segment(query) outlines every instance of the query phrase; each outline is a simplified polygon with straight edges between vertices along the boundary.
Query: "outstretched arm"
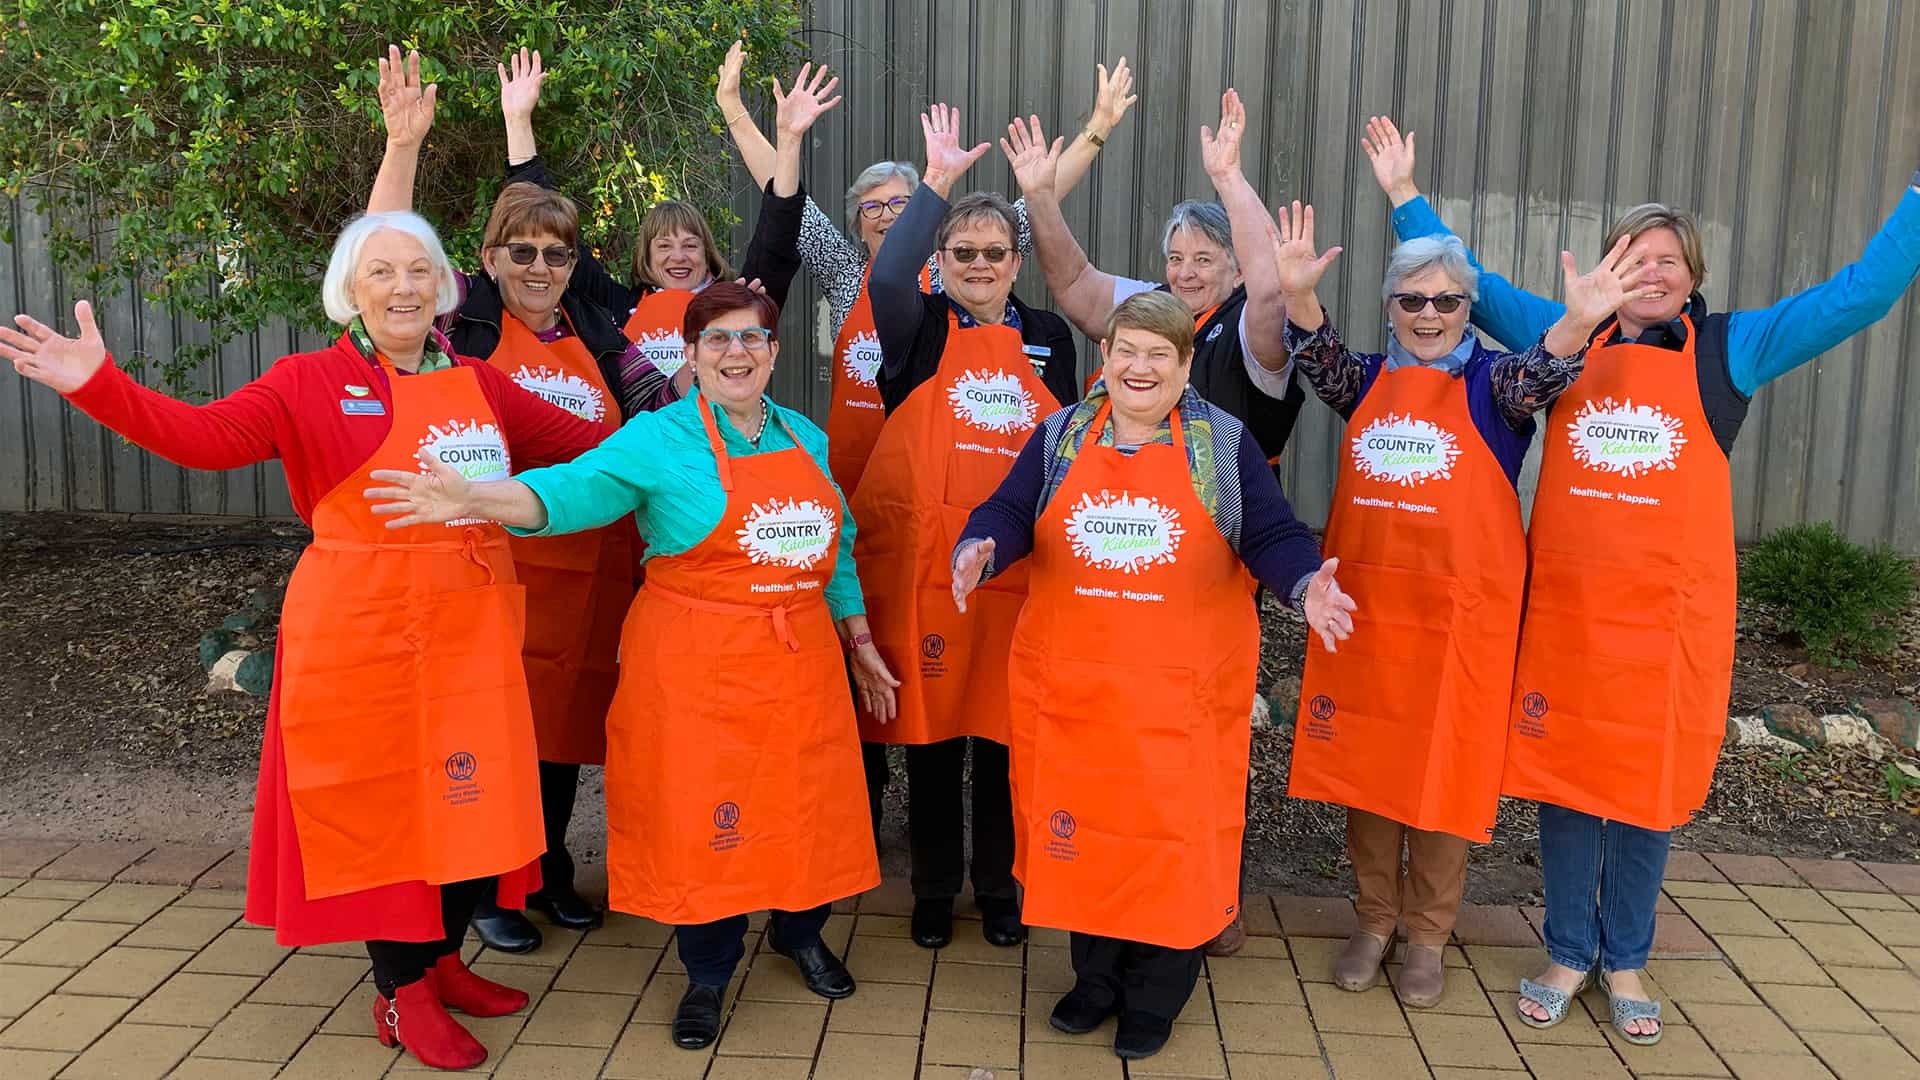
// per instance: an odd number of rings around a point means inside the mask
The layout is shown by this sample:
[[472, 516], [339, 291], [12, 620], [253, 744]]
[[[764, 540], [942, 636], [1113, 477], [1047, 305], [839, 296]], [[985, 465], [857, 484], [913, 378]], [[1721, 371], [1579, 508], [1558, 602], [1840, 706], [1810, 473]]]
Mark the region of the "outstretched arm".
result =
[[1067, 148], [1058, 163], [1057, 190], [1060, 199], [1070, 194], [1084, 179], [1105, 142], [1138, 98], [1133, 92], [1133, 76], [1126, 57], [1122, 56], [1110, 74], [1104, 63], [1097, 66], [1095, 103], [1086, 125]]
[[388, 55], [379, 61], [379, 94], [387, 137], [386, 148], [367, 206], [368, 213], [411, 210], [420, 148], [432, 124], [437, 100], [437, 84], [422, 85], [419, 54], [410, 51], [403, 60], [397, 46], [389, 45]]
[[1236, 91], [1230, 88], [1222, 95], [1219, 128], [1213, 131], [1203, 126], [1200, 135], [1203, 164], [1228, 215], [1235, 255], [1247, 292], [1242, 343], [1260, 367], [1273, 372], [1284, 371], [1288, 362], [1284, 333], [1287, 317], [1285, 299], [1279, 284], [1274, 245], [1270, 239], [1273, 224], [1258, 194], [1245, 177], [1241, 165], [1241, 143], [1246, 131], [1246, 111]]
[[732, 43], [717, 74], [715, 101], [721, 110], [724, 123], [757, 187], [764, 188], [773, 178], [776, 165], [776, 149], [757, 126], [742, 99], [740, 81], [744, 58], [744, 42], [737, 40]]
[[1037, 116], [1011, 123], [1001, 145], [1022, 190], [1034, 236], [1035, 252], [1057, 309], [1084, 333], [1097, 340], [1105, 336], [1105, 324], [1114, 307], [1115, 277], [1093, 267], [1066, 223], [1058, 201], [1058, 179], [1062, 150], [1059, 138], [1048, 145]]

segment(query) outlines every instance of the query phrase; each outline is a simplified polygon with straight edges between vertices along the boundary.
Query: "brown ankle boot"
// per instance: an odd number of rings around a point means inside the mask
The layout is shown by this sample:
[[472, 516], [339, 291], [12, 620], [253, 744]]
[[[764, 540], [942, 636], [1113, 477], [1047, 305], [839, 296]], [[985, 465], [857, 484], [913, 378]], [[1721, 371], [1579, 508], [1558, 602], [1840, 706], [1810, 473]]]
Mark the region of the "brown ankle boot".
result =
[[1362, 992], [1374, 986], [1377, 981], [1384, 956], [1391, 940], [1356, 928], [1337, 958], [1333, 969], [1333, 982], [1343, 990]]
[[1443, 952], [1441, 947], [1408, 943], [1404, 952], [1404, 964], [1396, 984], [1396, 993], [1403, 1005], [1415, 1008], [1431, 1008], [1439, 1002], [1444, 992], [1444, 973]]
[[1242, 916], [1237, 907], [1234, 920], [1204, 945], [1205, 955], [1212, 957], [1225, 957], [1234, 955], [1244, 947], [1247, 937]]

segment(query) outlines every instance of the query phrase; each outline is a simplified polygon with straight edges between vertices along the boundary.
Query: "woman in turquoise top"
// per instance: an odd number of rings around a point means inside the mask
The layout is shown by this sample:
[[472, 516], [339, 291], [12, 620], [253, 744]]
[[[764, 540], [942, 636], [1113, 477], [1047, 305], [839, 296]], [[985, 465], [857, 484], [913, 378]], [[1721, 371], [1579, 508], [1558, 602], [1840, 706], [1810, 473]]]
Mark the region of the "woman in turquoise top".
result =
[[523, 534], [563, 533], [599, 527], [633, 512], [647, 549], [647, 580], [625, 621], [619, 689], [608, 717], [609, 907], [673, 925], [690, 984], [672, 1024], [675, 1044], [697, 1050], [717, 1038], [723, 993], [743, 953], [749, 912], [771, 908], [769, 944], [795, 961], [810, 991], [833, 1000], [854, 993], [854, 980], [820, 937], [831, 903], [879, 884], [847, 670], [863, 706], [883, 723], [894, 717], [896, 682], [872, 642], [852, 553], [854, 530], [844, 498], [826, 470], [826, 436], [804, 416], [773, 403], [765, 392], [778, 351], [776, 305], [764, 295], [724, 281], [707, 287], [688, 305], [683, 330], [699, 392], [657, 411], [640, 415], [574, 462], [476, 484], [434, 461], [423, 472], [377, 471], [367, 497], [398, 526], [488, 518]]
[[[1620, 1035], [1633, 1044], [1655, 1043], [1662, 1032], [1659, 1003], [1648, 1000], [1639, 976], [1650, 949], [1673, 821], [1700, 806], [1710, 777], [1688, 773], [1687, 803], [1637, 822], [1619, 819], [1644, 812], [1644, 789], [1674, 787], [1674, 771], [1598, 749], [1596, 740], [1614, 739], [1654, 762], [1673, 760], [1677, 731], [1720, 731], [1731, 678], [1733, 614], [1717, 597], [1733, 593], [1732, 502], [1726, 475], [1728, 455], [1756, 390], [1883, 318], [1920, 272], [1920, 172], [1859, 258], [1827, 280], [1764, 308], [1710, 313], [1699, 290], [1707, 273], [1699, 224], [1688, 213], [1655, 203], [1628, 209], [1610, 229], [1607, 246], [1626, 236], [1650, 263], [1653, 292], [1625, 305], [1594, 339], [1584, 374], [1555, 409], [1579, 398], [1586, 383], [1617, 388], [1643, 411], [1658, 397], [1685, 407], [1666, 418], [1675, 425], [1704, 419], [1706, 432], [1665, 442], [1659, 470], [1711, 477], [1665, 508], [1671, 543], [1655, 550], [1620, 539], [1623, 529], [1582, 528], [1607, 510], [1584, 485], [1620, 483], [1618, 463], [1583, 459], [1570, 449], [1572, 424], [1549, 425], [1547, 452], [1530, 528], [1532, 579], [1515, 689], [1521, 715], [1512, 724], [1503, 792], [1538, 798], [1548, 966], [1536, 979], [1522, 979], [1517, 1011], [1533, 1028], [1556, 1025], [1596, 964]], [[1374, 117], [1363, 140], [1401, 240], [1451, 233], [1412, 183], [1413, 147], [1385, 117]], [[1673, 593], [1674, 614], [1660, 615], [1643, 606], [1599, 613], [1571, 601], [1569, 544], [1593, 564], [1645, 580], [1672, 565], [1686, 570], [1686, 588]], [[1532, 344], [1565, 308], [1483, 270], [1471, 321], [1511, 347]], [[1665, 696], [1600, 706], [1577, 699], [1582, 691], [1604, 699], [1596, 672], [1630, 669], [1657, 673], [1632, 685], [1663, 685]], [[1544, 667], [1570, 669], [1574, 700], [1541, 691]], [[1590, 748], [1610, 763], [1596, 778], [1562, 764]], [[1550, 650], [1575, 642], [1529, 674], [1529, 654]], [[1602, 818], [1597, 782], [1636, 798], [1611, 798]], [[1667, 355], [1693, 367], [1692, 378], [1657, 364]], [[1678, 447], [1689, 441], [1699, 447], [1683, 458]]]

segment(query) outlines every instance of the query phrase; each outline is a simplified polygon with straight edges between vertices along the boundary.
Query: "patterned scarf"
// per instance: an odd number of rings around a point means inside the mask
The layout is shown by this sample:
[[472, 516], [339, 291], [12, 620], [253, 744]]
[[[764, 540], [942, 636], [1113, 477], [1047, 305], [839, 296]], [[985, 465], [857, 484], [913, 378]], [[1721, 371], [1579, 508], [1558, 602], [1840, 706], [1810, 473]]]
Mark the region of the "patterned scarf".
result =
[[[420, 363], [415, 373], [423, 374], [443, 370], [454, 366], [453, 350], [451, 344], [436, 325], [430, 331], [426, 340]], [[374, 360], [377, 349], [361, 318], [356, 315], [346, 330], [346, 334], [353, 345], [363, 358], [370, 362]]]
[[[1188, 385], [1176, 406], [1181, 418], [1183, 440], [1194, 490], [1211, 517], [1217, 512], [1218, 496], [1215, 469], [1215, 448], [1211, 423], [1197, 391]], [[1087, 438], [1096, 415], [1108, 399], [1108, 390], [1103, 379], [1096, 383], [1067, 420], [1054, 455], [1053, 465], [1042, 494], [1041, 505], [1046, 505], [1061, 485]], [[1114, 427], [1110, 416], [1108, 422], [1098, 434], [1095, 445], [1111, 447], [1115, 445]], [[1172, 434], [1170, 421], [1162, 421], [1151, 442], [1172, 445]]]

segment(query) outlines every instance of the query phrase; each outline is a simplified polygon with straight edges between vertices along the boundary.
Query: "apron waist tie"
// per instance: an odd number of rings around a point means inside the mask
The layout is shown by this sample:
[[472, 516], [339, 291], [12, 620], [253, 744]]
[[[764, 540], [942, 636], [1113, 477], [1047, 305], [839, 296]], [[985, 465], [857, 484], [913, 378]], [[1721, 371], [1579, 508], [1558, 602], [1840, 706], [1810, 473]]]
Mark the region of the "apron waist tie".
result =
[[816, 597], [799, 603], [765, 607], [757, 605], [728, 603], [703, 599], [677, 592], [649, 581], [642, 586], [644, 590], [653, 592], [673, 602], [692, 609], [727, 615], [770, 618], [775, 636], [791, 651], [799, 652], [801, 644], [793, 629], [790, 616], [802, 609], [824, 602], [822, 598]]

